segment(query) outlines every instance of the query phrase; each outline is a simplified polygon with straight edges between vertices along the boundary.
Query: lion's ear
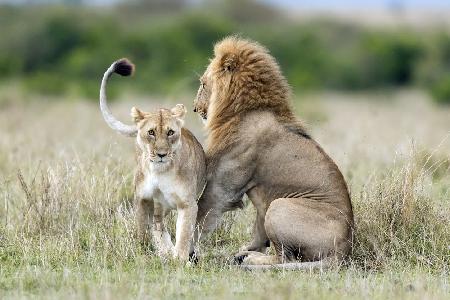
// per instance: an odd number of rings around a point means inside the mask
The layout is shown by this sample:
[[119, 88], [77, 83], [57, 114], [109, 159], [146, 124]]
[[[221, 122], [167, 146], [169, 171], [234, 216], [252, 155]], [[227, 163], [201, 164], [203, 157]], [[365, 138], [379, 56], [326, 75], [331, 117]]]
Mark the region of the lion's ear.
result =
[[222, 67], [223, 71], [232, 72], [237, 68], [238, 59], [236, 54], [229, 54], [225, 56], [224, 56], [222, 60]]
[[145, 115], [142, 111], [135, 107], [132, 107], [131, 112], [131, 116], [133, 120], [136, 124], [142, 120], [143, 118], [144, 120]]

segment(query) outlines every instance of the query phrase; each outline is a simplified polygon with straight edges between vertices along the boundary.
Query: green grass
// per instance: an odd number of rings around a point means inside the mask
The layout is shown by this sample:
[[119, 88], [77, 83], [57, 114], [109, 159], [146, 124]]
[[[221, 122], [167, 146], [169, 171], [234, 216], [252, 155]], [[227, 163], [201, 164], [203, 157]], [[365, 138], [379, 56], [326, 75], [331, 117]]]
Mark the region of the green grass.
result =
[[[142, 247], [135, 239], [132, 177], [134, 165], [132, 140], [113, 133], [104, 123], [96, 105], [75, 101], [37, 102], [5, 101], [0, 110], [0, 298], [62, 298], [127, 299], [144, 298], [293, 299], [359, 299], [363, 298], [384, 299], [404, 298], [413, 299], [447, 299], [450, 294], [450, 164], [449, 109], [435, 108], [418, 92], [392, 93], [393, 102], [363, 101], [368, 95], [343, 95], [335, 94], [305, 95], [305, 100], [298, 107], [298, 113], [309, 122], [313, 134], [336, 161], [347, 178], [352, 195], [357, 231], [353, 253], [347, 264], [322, 272], [279, 271], [267, 272], [245, 272], [230, 264], [230, 257], [249, 239], [255, 212], [250, 204], [243, 209], [226, 215], [220, 228], [201, 245], [202, 258], [197, 266], [187, 266], [171, 261], [162, 261], [149, 249]], [[116, 104], [112, 111], [122, 120], [127, 120], [127, 113], [132, 105], [148, 109], [160, 101], [133, 99]], [[200, 122], [191, 112], [186, 123], [199, 137], [203, 137]], [[177, 100], [187, 104], [191, 100], [187, 97]], [[173, 213], [169, 224], [173, 232]]]

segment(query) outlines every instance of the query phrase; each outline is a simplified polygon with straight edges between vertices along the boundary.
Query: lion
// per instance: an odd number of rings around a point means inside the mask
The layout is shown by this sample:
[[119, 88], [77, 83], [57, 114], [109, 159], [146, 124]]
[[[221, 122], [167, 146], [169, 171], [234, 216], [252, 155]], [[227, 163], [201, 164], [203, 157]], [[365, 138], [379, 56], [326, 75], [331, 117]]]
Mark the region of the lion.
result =
[[[154, 242], [159, 255], [163, 257], [171, 256], [184, 261], [188, 260], [198, 208], [197, 201], [206, 183], [206, 167], [205, 156], [202, 146], [190, 131], [183, 127], [186, 110], [184, 105], [178, 104], [172, 109], [160, 109], [150, 112], [144, 112], [135, 107], [130, 111], [135, 125], [126, 125], [114, 118], [107, 105], [106, 86], [108, 78], [115, 72], [126, 77], [133, 72], [134, 66], [126, 59], [122, 59], [113, 63], [105, 73], [101, 84], [100, 95], [100, 106], [104, 119], [111, 128], [118, 132], [127, 136], [136, 137], [136, 155], [137, 167], [134, 180], [137, 209], [136, 213], [137, 219], [138, 235], [142, 242], [146, 242], [150, 240], [149, 228], [152, 222]], [[164, 225], [163, 218], [167, 213], [175, 209], [177, 210], [176, 235], [176, 241], [174, 246], [171, 238]]]
[[[352, 248], [354, 224], [352, 206], [346, 182], [338, 167], [306, 130], [303, 124], [295, 116], [290, 104], [291, 90], [276, 61], [265, 47], [256, 42], [232, 36], [217, 43], [214, 48], [214, 56], [202, 77], [200, 87], [194, 105], [194, 110], [201, 111], [206, 122], [207, 137], [206, 146], [207, 172], [207, 186], [199, 202], [196, 238], [205, 236], [215, 229], [224, 213], [242, 206], [242, 197], [246, 193], [256, 208], [256, 218], [253, 229], [253, 240], [234, 256], [244, 269], [266, 269], [277, 268], [290, 269], [321, 268], [329, 266], [334, 262], [343, 262]], [[265, 255], [268, 245], [273, 245], [275, 255]]]

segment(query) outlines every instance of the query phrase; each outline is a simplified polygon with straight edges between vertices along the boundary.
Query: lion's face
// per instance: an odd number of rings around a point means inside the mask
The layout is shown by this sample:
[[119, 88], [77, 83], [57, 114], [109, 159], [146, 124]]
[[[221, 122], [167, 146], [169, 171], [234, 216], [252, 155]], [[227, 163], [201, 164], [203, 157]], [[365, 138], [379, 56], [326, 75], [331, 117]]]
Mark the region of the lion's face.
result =
[[210, 99], [212, 92], [212, 81], [209, 74], [208, 69], [204, 73], [200, 78], [200, 85], [197, 94], [196, 98], [194, 101], [194, 112], [198, 113], [204, 123], [206, 122], [208, 115], [208, 108]]
[[143, 112], [133, 107], [131, 114], [138, 128], [137, 143], [141, 150], [149, 160], [150, 163], [155, 167], [162, 167], [171, 163], [175, 153], [181, 147], [181, 130], [183, 126], [185, 112], [186, 112], [184, 105], [179, 104], [170, 110], [166, 109], [160, 109], [154, 112]]

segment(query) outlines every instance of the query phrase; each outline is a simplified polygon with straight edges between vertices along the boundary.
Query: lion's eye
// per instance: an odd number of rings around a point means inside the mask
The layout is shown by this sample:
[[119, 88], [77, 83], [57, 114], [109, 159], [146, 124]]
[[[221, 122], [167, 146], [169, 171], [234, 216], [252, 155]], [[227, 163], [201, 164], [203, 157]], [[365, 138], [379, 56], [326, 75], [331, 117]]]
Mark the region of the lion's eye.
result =
[[167, 133], [168, 136], [172, 136], [175, 132], [173, 130], [169, 130]]
[[201, 88], [204, 89], [206, 86], [206, 84], [202, 82], [201, 84]]
[[148, 135], [153, 137], [155, 134], [154, 130], [149, 130], [148, 133]]

